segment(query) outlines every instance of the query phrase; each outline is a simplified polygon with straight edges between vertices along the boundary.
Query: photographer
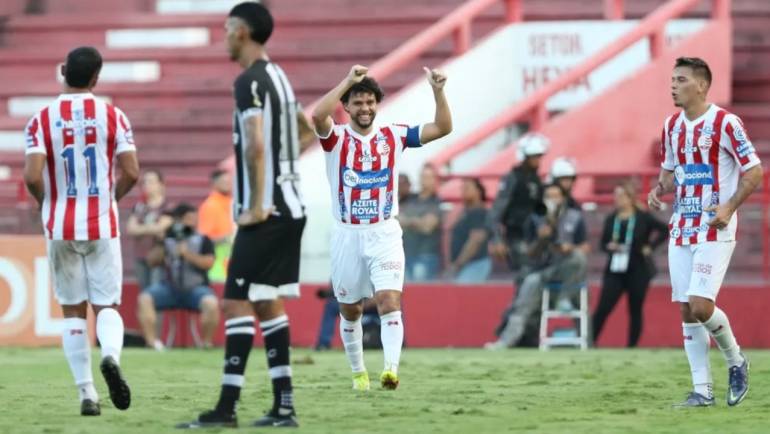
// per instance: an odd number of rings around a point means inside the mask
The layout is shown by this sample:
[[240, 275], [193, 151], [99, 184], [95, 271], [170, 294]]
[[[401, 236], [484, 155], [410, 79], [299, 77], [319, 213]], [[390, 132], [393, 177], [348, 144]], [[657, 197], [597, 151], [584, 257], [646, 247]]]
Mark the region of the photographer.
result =
[[530, 317], [537, 312], [540, 306], [543, 286], [549, 283], [559, 283], [561, 287], [559, 297], [569, 297], [579, 290], [585, 279], [587, 266], [586, 253], [588, 249], [586, 229], [581, 212], [568, 206], [566, 192], [557, 184], [551, 184], [545, 187], [543, 204], [545, 209], [532, 214], [525, 225], [525, 238], [527, 242], [527, 253], [533, 270], [524, 279], [519, 292], [509, 310], [506, 324], [499, 335], [499, 340], [485, 345], [490, 349], [497, 349], [515, 346], [523, 335]]
[[178, 309], [192, 310], [200, 313], [202, 339], [205, 347], [211, 346], [213, 334], [219, 320], [218, 300], [210, 287], [207, 274], [215, 260], [213, 243], [209, 238], [196, 232], [197, 220], [197, 212], [191, 205], [182, 203], [172, 211], [173, 223], [167, 232], [162, 244], [155, 247], [148, 256], [148, 261], [151, 265], [164, 267], [164, 277], [160, 282], [150, 286], [141, 293], [138, 300], [138, 316], [147, 345], [158, 350], [163, 349], [163, 344], [156, 337], [157, 310]]

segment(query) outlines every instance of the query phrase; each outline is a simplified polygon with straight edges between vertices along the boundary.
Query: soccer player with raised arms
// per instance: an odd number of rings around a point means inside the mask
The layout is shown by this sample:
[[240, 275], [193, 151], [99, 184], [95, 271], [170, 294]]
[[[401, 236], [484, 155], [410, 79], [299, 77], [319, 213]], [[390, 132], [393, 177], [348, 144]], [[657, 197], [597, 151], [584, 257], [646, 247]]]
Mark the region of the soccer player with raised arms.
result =
[[[339, 303], [342, 318], [340, 326], [341, 336], [353, 373], [353, 389], [368, 390], [371, 384], [364, 364], [361, 320], [364, 298], [374, 297], [381, 320], [381, 338], [384, 356], [384, 369], [379, 380], [383, 388], [394, 389], [399, 385], [398, 370], [404, 331], [401, 313], [401, 294], [404, 277], [404, 254], [401, 227], [395, 218], [398, 214], [398, 171], [403, 152], [408, 148], [415, 148], [449, 134], [452, 129], [451, 113], [443, 90], [447, 77], [438, 70], [425, 69], [435, 100], [435, 121], [423, 125], [379, 124], [375, 122], [378, 106], [384, 95], [376, 80], [367, 76], [368, 68], [356, 64], [341, 82], [324, 96], [312, 114], [313, 122], [326, 157], [327, 176], [330, 183], [333, 213], [337, 223], [331, 239], [331, 276], [334, 293]], [[332, 115], [339, 100], [350, 118], [350, 124], [335, 124]]]
[[738, 405], [747, 395], [749, 362], [740, 350], [726, 314], [715, 303], [736, 242], [737, 210], [760, 183], [763, 175], [761, 163], [739, 117], [705, 100], [713, 78], [710, 69], [703, 59], [682, 57], [677, 60], [672, 74], [671, 89], [674, 104], [682, 110], [665, 120], [661, 141], [663, 159], [658, 185], [648, 194], [648, 204], [655, 209], [662, 209], [661, 195], [672, 191], [676, 197], [670, 223], [669, 266], [672, 288], [672, 301], [679, 304], [683, 323], [684, 347], [690, 365], [694, 389], [678, 407], [714, 406], [713, 385], [709, 360], [710, 337], [715, 340], [727, 363], [729, 374], [727, 401], [728, 406]]

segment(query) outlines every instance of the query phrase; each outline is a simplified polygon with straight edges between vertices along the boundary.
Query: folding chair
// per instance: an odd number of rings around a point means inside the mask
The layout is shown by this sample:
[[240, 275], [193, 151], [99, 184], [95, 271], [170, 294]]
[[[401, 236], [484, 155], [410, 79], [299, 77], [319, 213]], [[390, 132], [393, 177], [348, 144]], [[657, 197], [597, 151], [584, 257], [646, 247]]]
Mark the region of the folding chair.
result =
[[[540, 325], [539, 342], [539, 346], [540, 350], [547, 350], [555, 346], [576, 346], [583, 350], [588, 349], [588, 289], [586, 283], [581, 283], [579, 291], [579, 305], [577, 309], [570, 302], [568, 307], [561, 307], [551, 308], [551, 292], [558, 293], [563, 290], [562, 284], [558, 282], [546, 284], [543, 290], [542, 301], [542, 312]], [[553, 336], [548, 334], [549, 319], [563, 319], [561, 318], [576, 319], [579, 321], [576, 336]]]

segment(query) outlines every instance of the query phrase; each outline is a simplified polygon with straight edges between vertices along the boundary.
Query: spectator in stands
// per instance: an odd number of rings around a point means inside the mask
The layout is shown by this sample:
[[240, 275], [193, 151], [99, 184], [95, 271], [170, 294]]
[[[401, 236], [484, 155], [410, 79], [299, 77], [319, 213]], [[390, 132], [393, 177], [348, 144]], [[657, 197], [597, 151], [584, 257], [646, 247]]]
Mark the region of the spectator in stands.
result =
[[226, 264], [232, 248], [232, 240], [235, 230], [233, 219], [232, 196], [231, 197], [232, 181], [230, 173], [224, 170], [216, 169], [210, 176], [212, 189], [210, 193], [199, 208], [198, 232], [212, 240], [215, 246], [216, 261], [209, 273], [209, 278], [215, 282], [224, 282], [226, 275]]
[[134, 270], [136, 279], [140, 289], [144, 289], [160, 280], [162, 276], [162, 268], [148, 266], [146, 258], [152, 247], [161, 241], [166, 230], [171, 224], [172, 218], [165, 214], [166, 208], [165, 187], [162, 174], [156, 170], [146, 170], [142, 178], [142, 198], [134, 207], [127, 221], [126, 232], [133, 240], [133, 251], [135, 258]]
[[615, 189], [615, 211], [605, 219], [600, 248], [608, 254], [608, 260], [604, 273], [601, 293], [599, 303], [592, 319], [594, 338], [598, 339], [605, 321], [623, 294], [627, 292], [628, 298], [629, 320], [628, 347], [635, 347], [641, 334], [643, 305], [649, 283], [655, 273], [654, 263], [651, 255], [654, 249], [666, 241], [668, 237], [668, 226], [640, 207], [636, 200], [637, 196], [634, 186], [629, 182], [618, 185]]
[[464, 205], [463, 213], [453, 227], [451, 232], [450, 253], [450, 261], [447, 271], [448, 277], [453, 277], [457, 283], [477, 283], [487, 281], [492, 269], [492, 262], [488, 255], [488, 250], [486, 246], [488, 240], [486, 198], [485, 188], [477, 178], [463, 180], [462, 193], [462, 198]]
[[190, 204], [182, 203], [175, 208], [172, 213], [174, 220], [167, 232], [162, 244], [155, 247], [148, 257], [149, 265], [163, 266], [165, 273], [164, 279], [148, 288], [139, 295], [138, 304], [138, 317], [147, 345], [161, 351], [164, 345], [157, 338], [156, 333], [157, 319], [156, 310], [181, 309], [195, 311], [201, 314], [201, 336], [205, 347], [211, 346], [214, 332], [219, 321], [218, 299], [210, 287], [207, 274], [215, 260], [213, 243], [207, 236], [197, 233], [197, 212]]
[[411, 190], [411, 182], [407, 174], [399, 174], [398, 183], [399, 181], [398, 188], [399, 204], [403, 209], [403, 205], [408, 201], [412, 199], [416, 196]]
[[527, 251], [532, 269], [523, 280], [509, 313], [506, 324], [497, 341], [486, 344], [488, 349], [500, 349], [516, 345], [524, 333], [529, 319], [540, 307], [543, 285], [557, 282], [560, 287], [559, 298], [568, 298], [575, 294], [585, 281], [587, 264], [585, 253], [588, 249], [585, 223], [581, 211], [567, 207], [565, 191], [557, 184], [549, 184], [544, 190], [545, 214], [532, 213], [525, 224], [524, 233], [527, 244]]
[[441, 248], [441, 225], [442, 217], [440, 207], [440, 201], [437, 195], [438, 187], [438, 175], [435, 169], [429, 165], [425, 165], [422, 170], [420, 178], [421, 188], [419, 194], [415, 197], [402, 204], [398, 218], [403, 230], [403, 239], [405, 255], [406, 280], [413, 281], [424, 281], [436, 279], [440, 270], [441, 260], [440, 256]]
[[524, 236], [524, 224], [529, 216], [542, 201], [542, 183], [538, 173], [540, 162], [550, 143], [547, 137], [536, 133], [526, 135], [519, 140], [519, 147], [523, 161], [501, 180], [497, 195], [490, 210], [488, 226], [492, 236], [489, 248], [492, 256], [500, 260], [507, 261], [512, 270], [517, 271], [526, 264], [527, 257]]
[[565, 157], [559, 157], [552, 162], [549, 174], [551, 182], [553, 182], [560, 185], [567, 195], [567, 205], [571, 208], [580, 209], [580, 205], [574, 198], [572, 192], [577, 176], [577, 171], [574, 162]]

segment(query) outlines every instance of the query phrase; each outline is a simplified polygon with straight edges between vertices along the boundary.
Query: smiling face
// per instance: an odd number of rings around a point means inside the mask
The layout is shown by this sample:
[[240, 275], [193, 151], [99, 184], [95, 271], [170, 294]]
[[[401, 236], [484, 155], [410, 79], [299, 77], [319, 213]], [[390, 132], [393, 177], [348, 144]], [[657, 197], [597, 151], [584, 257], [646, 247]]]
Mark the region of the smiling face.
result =
[[708, 87], [708, 82], [703, 78], [696, 75], [691, 67], [685, 66], [680, 66], [673, 69], [671, 81], [671, 93], [675, 107], [686, 108], [692, 106], [705, 100]]
[[375, 95], [369, 92], [361, 92], [350, 95], [348, 102], [344, 106], [345, 110], [350, 116], [351, 122], [361, 130], [365, 130], [372, 126], [372, 125], [377, 113], [377, 103]]

